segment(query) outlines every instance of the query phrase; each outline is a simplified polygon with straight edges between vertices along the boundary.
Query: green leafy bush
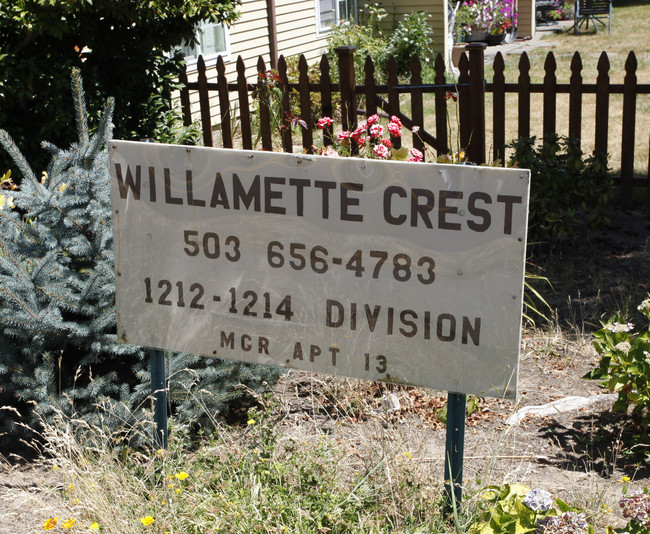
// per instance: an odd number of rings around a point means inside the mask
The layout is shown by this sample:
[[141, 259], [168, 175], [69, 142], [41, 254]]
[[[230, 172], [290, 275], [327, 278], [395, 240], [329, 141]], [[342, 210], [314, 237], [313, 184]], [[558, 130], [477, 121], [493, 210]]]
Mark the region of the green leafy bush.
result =
[[[112, 404], [113, 423], [122, 424], [125, 418], [142, 418], [151, 386], [144, 349], [118, 342], [116, 334], [114, 257], [107, 147], [111, 134], [113, 100], [109, 101], [95, 135], [90, 136], [79, 70], [73, 70], [73, 91], [79, 140], [66, 151], [45, 143], [52, 157], [46, 172], [38, 177], [7, 133], [0, 129], [0, 145], [10, 154], [23, 177], [20, 190], [0, 190], [0, 406], [12, 406], [25, 416], [21, 421], [34, 426], [37, 420], [31, 410], [35, 405], [44, 419], [59, 410], [69, 413], [93, 414], [97, 404]], [[168, 360], [172, 405], [181, 422], [198, 421], [237, 410], [247, 388], [258, 389], [265, 381], [271, 383], [280, 375], [276, 369], [170, 353]], [[19, 414], [14, 410], [6, 410], [0, 420], [0, 435], [11, 443]]]
[[502, 486], [490, 486], [482, 492], [481, 497], [483, 505], [479, 520], [470, 526], [467, 534], [522, 534], [543, 532], [549, 534], [571, 533], [576, 534], [593, 534], [593, 528], [587, 523], [583, 514], [559, 499], [553, 500], [548, 492], [538, 489], [531, 490], [520, 484], [506, 484]]
[[332, 28], [328, 49], [328, 56], [333, 65], [333, 72], [338, 73], [337, 57], [334, 49], [340, 46], [355, 46], [355, 69], [356, 83], [361, 84], [364, 80], [364, 69], [366, 58], [371, 57], [377, 73], [385, 76], [389, 57], [394, 56], [397, 64], [399, 76], [409, 75], [411, 58], [416, 54], [425, 64], [432, 64], [433, 60], [433, 31], [428, 23], [431, 15], [423, 11], [414, 11], [403, 16], [396, 24], [393, 33], [387, 37], [382, 30], [379, 23], [387, 14], [385, 9], [376, 4], [367, 4], [366, 9], [367, 15], [365, 20], [357, 24], [350, 21], [345, 22]]
[[356, 83], [361, 84], [364, 80], [364, 67], [367, 56], [371, 58], [374, 64], [376, 73], [385, 73], [387, 61], [390, 54], [389, 43], [380, 27], [380, 23], [387, 15], [386, 10], [378, 4], [368, 4], [365, 9], [367, 14], [364, 20], [357, 24], [350, 21], [347, 21], [332, 27], [328, 43], [327, 54], [332, 66], [332, 76], [338, 80], [338, 57], [334, 49], [341, 46], [356, 46], [354, 61]]
[[[650, 331], [648, 327], [640, 328], [631, 323], [628, 319], [617, 314], [612, 317], [603, 327], [594, 334], [594, 346], [601, 358], [598, 367], [586, 374], [584, 378], [602, 381], [601, 385], [619, 395], [612, 408], [614, 411], [627, 412], [629, 409], [636, 422], [636, 440], [640, 443], [650, 444], [650, 437], [647, 432], [650, 424]], [[650, 297], [638, 305], [638, 309], [650, 320]], [[650, 452], [646, 452], [646, 456], [650, 461]]]
[[427, 22], [432, 16], [424, 11], [415, 11], [405, 15], [398, 23], [390, 38], [389, 45], [390, 54], [394, 56], [396, 60], [399, 75], [408, 75], [410, 72], [410, 65], [412, 57], [416, 55], [426, 64], [433, 65], [434, 54], [432, 50], [433, 42], [433, 31]]
[[576, 139], [555, 136], [540, 145], [535, 146], [536, 138], [520, 138], [507, 146], [514, 149], [508, 165], [531, 170], [531, 186], [529, 212], [529, 239], [545, 239], [559, 238], [566, 234], [572, 234], [578, 224], [586, 222], [594, 227], [607, 222], [607, 206], [612, 194], [612, 182], [608, 172], [606, 154], [595, 154], [585, 157]]

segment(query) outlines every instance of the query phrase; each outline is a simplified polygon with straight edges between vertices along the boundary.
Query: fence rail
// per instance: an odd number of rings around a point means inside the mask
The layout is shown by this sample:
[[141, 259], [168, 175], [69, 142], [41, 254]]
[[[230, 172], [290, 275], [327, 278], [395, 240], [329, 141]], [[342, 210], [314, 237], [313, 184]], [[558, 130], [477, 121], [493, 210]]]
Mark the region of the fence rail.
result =
[[[604, 51], [598, 60], [596, 83], [583, 83], [581, 57], [576, 51], [570, 63], [570, 83], [558, 83], [557, 66], [553, 53], [549, 52], [545, 60], [543, 83], [531, 82], [529, 57], [523, 53], [518, 66], [519, 75], [516, 83], [506, 82], [504, 57], [498, 52], [492, 66], [494, 72], [490, 84], [485, 81], [484, 43], [473, 43], [465, 47], [468, 53], [461, 56], [457, 83], [449, 83], [446, 77], [446, 67], [440, 54], [434, 64], [434, 84], [423, 84], [420, 62], [416, 56], [410, 64], [410, 84], [399, 83], [396, 63], [392, 57], [388, 63], [386, 83], [377, 83], [374, 64], [370, 58], [365, 59], [363, 84], [355, 84], [354, 47], [337, 48], [339, 81], [332, 81], [330, 61], [324, 55], [320, 62], [320, 80], [316, 83], [309, 80], [309, 67], [304, 57], [299, 58], [297, 83], [288, 81], [286, 59], [279, 57], [277, 73], [281, 98], [278, 104], [282, 117], [292, 117], [292, 105], [307, 126], [301, 129], [300, 149], [312, 154], [314, 147], [314, 118], [312, 114], [312, 96], [319, 95], [320, 116], [332, 116], [335, 102], [340, 113], [343, 130], [354, 130], [359, 115], [370, 116], [380, 111], [389, 116], [398, 116], [407, 128], [420, 127], [411, 140], [412, 146], [422, 150], [427, 143], [440, 155], [451, 151], [446, 98], [450, 90], [458, 93], [458, 139], [461, 147], [465, 147], [469, 161], [479, 164], [486, 162], [486, 146], [492, 146], [491, 161], [505, 162], [506, 151], [506, 95], [517, 95], [517, 138], [531, 138], [531, 95], [542, 94], [542, 129], [535, 136], [546, 140], [557, 135], [557, 95], [569, 94], [568, 136], [582, 139], [584, 119], [583, 95], [595, 95], [595, 152], [608, 153], [613, 147], [609, 146], [610, 95], [623, 95], [620, 147], [621, 174], [613, 178], [621, 189], [621, 204], [631, 206], [635, 188], [642, 188], [646, 208], [650, 209], [650, 164], [646, 175], [635, 177], [634, 164], [636, 136], [637, 97], [650, 94], [650, 84], [637, 84], [637, 60], [633, 51], [628, 55], [623, 83], [611, 84], [609, 77], [610, 68], [608, 55]], [[237, 82], [227, 81], [223, 59], [219, 58], [216, 65], [216, 82], [208, 82], [208, 72], [202, 57], [197, 61], [197, 80], [189, 83], [186, 72], [182, 77], [181, 105], [186, 126], [193, 122], [191, 92], [197, 91], [204, 145], [214, 146], [214, 126], [220, 130], [222, 147], [234, 148], [231, 98], [236, 101], [240, 131], [238, 145], [245, 149], [253, 149], [253, 117], [263, 150], [281, 149], [292, 153], [295, 144], [291, 128], [274, 129], [272, 119], [273, 105], [265, 88], [267, 68], [262, 57], [257, 60], [258, 83], [248, 83], [244, 63], [240, 56], [236, 63]], [[425, 129], [424, 95], [433, 95], [433, 126], [430, 132]], [[216, 125], [212, 123], [211, 93], [217, 95], [220, 122]], [[491, 95], [491, 139], [486, 132], [486, 95]], [[333, 131], [331, 126], [323, 131], [323, 145], [332, 145]], [[250, 110], [251, 94], [257, 97], [257, 115]], [[400, 104], [400, 95], [410, 95], [408, 110]], [[399, 148], [402, 139], [392, 138], [394, 145]]]

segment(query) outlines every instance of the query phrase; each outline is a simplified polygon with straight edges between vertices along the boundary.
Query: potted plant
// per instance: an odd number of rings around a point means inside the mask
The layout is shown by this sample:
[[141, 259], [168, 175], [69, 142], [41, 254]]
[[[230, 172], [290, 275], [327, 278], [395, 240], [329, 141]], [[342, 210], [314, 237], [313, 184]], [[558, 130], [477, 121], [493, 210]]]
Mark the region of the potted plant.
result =
[[468, 42], [486, 42], [490, 44], [498, 44], [505, 39], [513, 42], [515, 33], [517, 17], [514, 0], [466, 0], [458, 7], [454, 28], [454, 38]]

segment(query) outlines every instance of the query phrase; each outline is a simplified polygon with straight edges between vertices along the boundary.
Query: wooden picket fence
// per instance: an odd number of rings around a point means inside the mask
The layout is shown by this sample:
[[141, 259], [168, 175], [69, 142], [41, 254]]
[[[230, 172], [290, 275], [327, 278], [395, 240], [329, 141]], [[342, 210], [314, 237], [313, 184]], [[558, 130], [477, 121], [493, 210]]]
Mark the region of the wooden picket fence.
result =
[[[625, 64], [624, 84], [610, 84], [608, 56], [604, 51], [600, 58], [596, 83], [583, 83], [581, 59], [577, 51], [571, 63], [570, 83], [558, 83], [556, 73], [557, 66], [552, 51], [546, 56], [544, 83], [531, 83], [529, 58], [524, 52], [519, 63], [519, 76], [516, 83], [506, 83], [504, 58], [498, 53], [493, 63], [494, 75], [491, 83], [486, 83], [484, 71], [484, 43], [473, 43], [466, 46], [467, 53], [461, 57], [457, 82], [448, 83], [445, 63], [440, 55], [436, 58], [434, 84], [423, 84], [420, 63], [416, 56], [411, 63], [410, 84], [399, 84], [395, 59], [389, 60], [385, 85], [376, 82], [374, 63], [368, 57], [365, 63], [363, 85], [355, 84], [354, 47], [337, 48], [339, 80], [335, 82], [330, 75], [331, 65], [325, 54], [320, 61], [320, 80], [316, 83], [309, 80], [309, 67], [304, 57], [300, 57], [298, 83], [288, 81], [286, 60], [280, 56], [277, 67], [283, 117], [292, 117], [290, 94], [297, 94], [300, 118], [307, 124], [300, 131], [301, 140], [295, 140], [291, 128], [283, 128], [278, 132], [273, 131], [268, 93], [263, 90], [268, 70], [262, 57], [257, 60], [258, 83], [248, 83], [242, 57], [236, 63], [237, 81], [227, 81], [224, 62], [220, 57], [216, 65], [216, 82], [211, 82], [202, 57], [197, 64], [197, 80], [189, 83], [186, 73], [182, 78], [181, 104], [185, 125], [193, 123], [191, 93], [197, 91], [204, 145], [213, 147], [215, 126], [220, 130], [221, 145], [226, 148], [254, 149], [253, 127], [263, 150], [302, 151], [312, 154], [314, 147], [315, 119], [312, 115], [312, 95], [319, 95], [321, 116], [333, 116], [335, 101], [339, 107], [342, 129], [351, 131], [356, 127], [359, 116], [370, 116], [376, 113], [399, 117], [406, 128], [418, 127], [419, 131], [413, 135], [410, 145], [421, 150], [428, 144], [438, 155], [449, 153], [451, 144], [447, 112], [447, 100], [450, 91], [458, 94], [458, 143], [466, 149], [468, 160], [477, 164], [486, 163], [486, 146], [492, 147], [491, 160], [504, 163], [506, 156], [506, 110], [506, 94], [517, 94], [517, 137], [547, 139], [557, 135], [557, 98], [559, 94], [569, 94], [568, 136], [580, 139], [583, 134], [583, 95], [595, 94], [595, 152], [610, 153], [616, 147], [608, 146], [610, 107], [610, 95], [622, 95], [621, 162], [620, 175], [613, 178], [621, 189], [621, 204], [631, 206], [635, 188], [641, 188], [646, 208], [650, 209], [650, 164], [646, 176], [635, 177], [634, 163], [635, 153], [637, 100], [650, 94], [650, 84], [637, 84], [637, 63], [635, 53], [631, 51]], [[543, 124], [541, 132], [531, 132], [531, 96], [541, 92], [543, 100]], [[434, 125], [430, 131], [425, 130], [424, 94], [433, 95]], [[486, 93], [492, 97], [491, 140], [486, 135]], [[211, 94], [217, 93], [220, 123], [212, 124]], [[323, 131], [322, 145], [332, 145], [333, 131], [331, 126]], [[237, 109], [238, 129], [236, 140], [233, 135], [233, 109]], [[410, 94], [408, 111], [400, 103], [400, 95]], [[257, 97], [256, 116], [251, 112], [251, 94]], [[392, 138], [394, 145], [400, 147], [401, 138]]]

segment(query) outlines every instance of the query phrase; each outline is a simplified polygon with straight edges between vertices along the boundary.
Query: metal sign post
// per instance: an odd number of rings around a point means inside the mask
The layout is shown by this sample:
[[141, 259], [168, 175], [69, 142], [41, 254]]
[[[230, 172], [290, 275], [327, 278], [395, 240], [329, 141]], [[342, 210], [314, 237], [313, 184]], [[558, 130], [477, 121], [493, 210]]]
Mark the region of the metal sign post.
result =
[[165, 358], [164, 351], [160, 350], [150, 349], [150, 366], [152, 394], [154, 405], [154, 426], [153, 443], [156, 450], [167, 448], [168, 444], [166, 377]]
[[445, 458], [445, 490], [446, 496], [450, 505], [454, 502], [458, 504], [462, 498], [463, 459], [464, 453], [464, 440], [466, 405], [466, 395], [457, 393], [450, 392], [448, 396], [446, 441]]

